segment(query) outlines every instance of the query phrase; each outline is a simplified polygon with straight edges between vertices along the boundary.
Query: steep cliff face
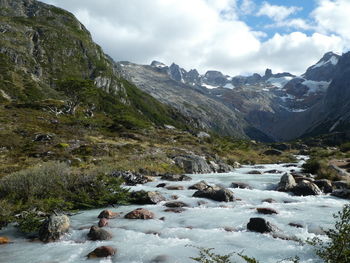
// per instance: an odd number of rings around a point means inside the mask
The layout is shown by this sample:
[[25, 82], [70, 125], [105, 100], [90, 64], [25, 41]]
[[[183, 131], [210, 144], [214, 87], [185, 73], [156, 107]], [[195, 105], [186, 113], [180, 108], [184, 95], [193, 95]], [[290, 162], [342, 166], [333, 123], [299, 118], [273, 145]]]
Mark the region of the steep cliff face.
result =
[[8, 99], [32, 99], [33, 96], [44, 97], [48, 94], [55, 94], [54, 88], [57, 80], [69, 78], [93, 79], [96, 86], [126, 99], [125, 91], [118, 81], [118, 75], [113, 71], [112, 63], [106, 56], [98, 45], [92, 41], [90, 34], [80, 22], [70, 13], [64, 10], [32, 0], [0, 0], [0, 54], [1, 70], [3, 74], [1, 93]]

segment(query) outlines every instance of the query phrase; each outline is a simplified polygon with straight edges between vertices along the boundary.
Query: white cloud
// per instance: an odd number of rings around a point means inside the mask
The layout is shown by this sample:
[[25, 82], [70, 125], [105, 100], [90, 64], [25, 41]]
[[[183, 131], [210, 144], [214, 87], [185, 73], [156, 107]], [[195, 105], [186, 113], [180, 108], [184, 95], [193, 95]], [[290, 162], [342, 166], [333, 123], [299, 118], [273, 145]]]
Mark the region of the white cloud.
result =
[[240, 11], [244, 14], [252, 14], [255, 9], [256, 9], [256, 4], [252, 1], [254, 0], [242, 0], [240, 7]]
[[[196, 68], [203, 73], [207, 70], [212, 69], [220, 70], [224, 73], [232, 75], [257, 72], [262, 73], [268, 67], [276, 71], [288, 71], [299, 74], [322, 57], [324, 53], [331, 50], [339, 52], [344, 51], [344, 42], [342, 36], [332, 33], [336, 25], [318, 23], [323, 32], [313, 34], [309, 36], [303, 33], [297, 32], [286, 34], [277, 34], [266, 40], [261, 39], [268, 36], [262, 31], [255, 31], [238, 18], [243, 3], [251, 1], [221, 0], [100, 0], [41, 0], [45, 2], [51, 2], [74, 13], [86, 26], [90, 30], [95, 41], [102, 46], [106, 53], [113, 57], [116, 61], [125, 60], [143, 64], [147, 64], [154, 60], [158, 60], [168, 64], [175, 62], [187, 69]], [[288, 16], [298, 9], [284, 11], [280, 16], [274, 15], [280, 24], [287, 20]], [[290, 22], [297, 28], [304, 28], [308, 25], [294, 17]], [[318, 17], [325, 17], [324, 11], [320, 11], [314, 15]]]
[[275, 21], [281, 21], [285, 19], [289, 16], [301, 10], [303, 8], [299, 7], [292, 6], [290, 7], [284, 6], [272, 5], [267, 2], [264, 2], [262, 6], [259, 11], [258, 10], [257, 16], [267, 16]]
[[295, 18], [293, 19], [288, 19], [280, 21], [278, 21], [272, 24], [267, 25], [266, 28], [286, 28], [291, 29], [291, 28], [295, 29], [304, 30], [311, 30], [315, 28], [314, 26], [304, 19], [299, 18]]
[[315, 20], [319, 31], [325, 34], [333, 33], [337, 34], [346, 40], [349, 45], [350, 39], [350, 0], [332, 0], [334, 1], [326, 0], [318, 0], [318, 7], [312, 12], [312, 16]]

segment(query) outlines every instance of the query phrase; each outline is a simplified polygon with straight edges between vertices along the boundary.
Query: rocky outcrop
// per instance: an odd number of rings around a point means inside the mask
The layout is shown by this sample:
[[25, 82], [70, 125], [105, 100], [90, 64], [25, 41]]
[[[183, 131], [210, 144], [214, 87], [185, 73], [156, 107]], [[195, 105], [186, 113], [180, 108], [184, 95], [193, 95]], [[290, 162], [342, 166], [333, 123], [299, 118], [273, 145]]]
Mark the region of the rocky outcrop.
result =
[[113, 171], [111, 174], [111, 176], [123, 179], [127, 185], [133, 186], [139, 184], [143, 184], [148, 182], [148, 178], [143, 175], [142, 174], [129, 171]]
[[275, 209], [269, 208], [258, 208], [256, 209], [258, 213], [263, 214], [278, 214], [278, 213]]
[[39, 239], [44, 242], [50, 242], [59, 240], [63, 235], [69, 231], [70, 223], [68, 216], [64, 215], [51, 215], [43, 224], [39, 231]]
[[109, 246], [102, 246], [97, 248], [93, 251], [91, 252], [86, 256], [90, 259], [97, 258], [103, 258], [113, 256], [115, 255], [117, 251], [113, 248]]
[[210, 199], [216, 201], [223, 202], [227, 202], [234, 201], [235, 199], [232, 191], [229, 190], [224, 188], [218, 187], [208, 187], [207, 189], [201, 190], [196, 191], [193, 195], [193, 197], [204, 198]]
[[145, 219], [143, 220], [150, 219], [154, 219], [155, 217], [154, 213], [151, 212], [151, 211], [141, 208], [139, 208], [132, 211], [125, 215], [125, 218], [130, 219]]
[[212, 170], [204, 158], [201, 157], [196, 155], [186, 155], [182, 156], [178, 156], [174, 158], [175, 164], [183, 169], [184, 169], [185, 173], [191, 174], [210, 173], [212, 172]]
[[333, 190], [332, 182], [329, 180], [325, 179], [321, 179], [319, 180], [315, 180], [314, 182], [319, 188], [322, 192], [327, 193], [331, 193]]
[[281, 178], [276, 190], [285, 192], [290, 191], [296, 186], [296, 182], [294, 178], [291, 174], [287, 173], [285, 173]]
[[100, 240], [100, 241], [105, 240], [110, 240], [112, 237], [112, 235], [107, 231], [101, 228], [96, 226], [92, 226], [88, 234], [88, 238], [91, 240], [95, 241]]
[[113, 212], [110, 210], [103, 210], [98, 216], [98, 218], [102, 219], [103, 218], [108, 219], [112, 219], [117, 217], [118, 215], [118, 213], [114, 212]]
[[250, 231], [262, 233], [266, 233], [273, 232], [275, 229], [275, 227], [269, 222], [262, 218], [250, 218], [250, 220], [248, 224], [247, 225], [247, 229]]

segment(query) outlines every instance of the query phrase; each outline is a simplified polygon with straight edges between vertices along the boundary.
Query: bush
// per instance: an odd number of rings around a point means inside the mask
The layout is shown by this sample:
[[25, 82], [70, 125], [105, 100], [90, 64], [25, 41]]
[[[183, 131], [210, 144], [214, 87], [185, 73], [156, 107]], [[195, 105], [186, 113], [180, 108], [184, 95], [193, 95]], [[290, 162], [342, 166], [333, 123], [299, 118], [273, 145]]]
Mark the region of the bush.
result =
[[321, 166], [320, 162], [318, 160], [314, 159], [310, 158], [312, 159], [307, 160], [307, 162], [303, 164], [302, 169], [303, 167], [303, 172], [307, 173], [316, 174], [317, 174]]
[[[50, 213], [54, 211], [65, 211], [79, 209], [85, 209], [106, 206], [112, 204], [125, 204], [129, 199], [129, 194], [127, 189], [120, 188], [123, 180], [105, 175], [106, 174], [92, 172], [85, 174], [73, 173], [67, 164], [58, 162], [48, 162], [41, 165], [14, 173], [5, 177], [0, 180], [0, 204], [6, 204], [7, 215], [0, 218], [0, 227], [13, 220], [13, 215], [24, 210], [29, 211], [40, 211]], [[19, 222], [23, 229], [28, 229], [28, 225], [31, 221], [36, 222], [35, 217], [28, 217], [29, 220], [24, 220], [27, 222]]]
[[310, 243], [316, 247], [316, 254], [327, 263], [346, 263], [350, 262], [350, 205], [348, 204], [343, 207], [343, 210], [334, 215], [337, 220], [335, 224], [335, 228], [325, 231], [325, 232], [329, 240], [325, 241], [318, 238], [314, 238]]

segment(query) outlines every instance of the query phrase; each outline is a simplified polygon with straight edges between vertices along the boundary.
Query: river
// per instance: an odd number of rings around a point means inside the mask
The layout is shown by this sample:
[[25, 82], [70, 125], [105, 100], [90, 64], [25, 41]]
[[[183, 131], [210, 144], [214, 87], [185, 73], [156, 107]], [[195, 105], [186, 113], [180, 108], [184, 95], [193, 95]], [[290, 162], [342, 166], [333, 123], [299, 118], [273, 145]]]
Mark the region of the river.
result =
[[[116, 208], [108, 208], [115, 212], [126, 213], [138, 207], [143, 207], [155, 213], [157, 219], [147, 220], [129, 220], [122, 217], [110, 220], [109, 226], [104, 228], [113, 234], [112, 240], [106, 241], [91, 241], [87, 240], [88, 227], [98, 222], [97, 216], [102, 209], [86, 211], [71, 217], [72, 229], [61, 241], [47, 244], [25, 240], [12, 226], [1, 231], [0, 235], [9, 237], [14, 243], [0, 246], [0, 262], [7, 263], [78, 263], [87, 261], [86, 255], [98, 246], [107, 245], [117, 249], [117, 254], [112, 258], [96, 260], [88, 260], [88, 262], [120, 262], [127, 263], [160, 262], [182, 263], [193, 262], [190, 258], [198, 255], [198, 249], [192, 246], [200, 247], [215, 248], [215, 253], [226, 254], [233, 252], [240, 252], [257, 258], [263, 263], [275, 263], [279, 260], [297, 255], [301, 258], [301, 262], [318, 262], [312, 247], [292, 241], [275, 238], [268, 234], [261, 234], [247, 231], [246, 225], [251, 217], [263, 217], [276, 226], [285, 235], [303, 240], [314, 237], [324, 228], [332, 227], [334, 220], [332, 214], [340, 210], [347, 201], [326, 195], [316, 196], [298, 197], [285, 193], [271, 190], [279, 181], [283, 173], [275, 174], [264, 173], [252, 175], [247, 173], [252, 170], [258, 170], [264, 172], [275, 169], [285, 173], [293, 169], [299, 171], [303, 161], [301, 156], [299, 162], [295, 166], [287, 167], [283, 164], [274, 164], [259, 166], [245, 166], [236, 170], [232, 173], [191, 175], [193, 181], [179, 182], [164, 182], [170, 185], [180, 185], [186, 188], [199, 181], [204, 180], [210, 184], [215, 184], [230, 187], [232, 182], [242, 182], [247, 183], [254, 189], [231, 189], [238, 201], [226, 203], [191, 197], [195, 190], [170, 190], [155, 187], [161, 180], [131, 187], [132, 190], [160, 191], [170, 201], [173, 195], [177, 195], [179, 200], [191, 205], [183, 213], [174, 213], [164, 212], [164, 202], [154, 205], [121, 206]], [[259, 215], [256, 211], [256, 207], [269, 207], [278, 211], [277, 215]], [[302, 228], [291, 227], [288, 223], [295, 223], [302, 224]], [[272, 198], [277, 202], [271, 203], [261, 201], [268, 198]], [[198, 200], [206, 200], [206, 204], [198, 204]], [[232, 260], [244, 262], [233, 255]], [[165, 220], [158, 219], [165, 216]]]

